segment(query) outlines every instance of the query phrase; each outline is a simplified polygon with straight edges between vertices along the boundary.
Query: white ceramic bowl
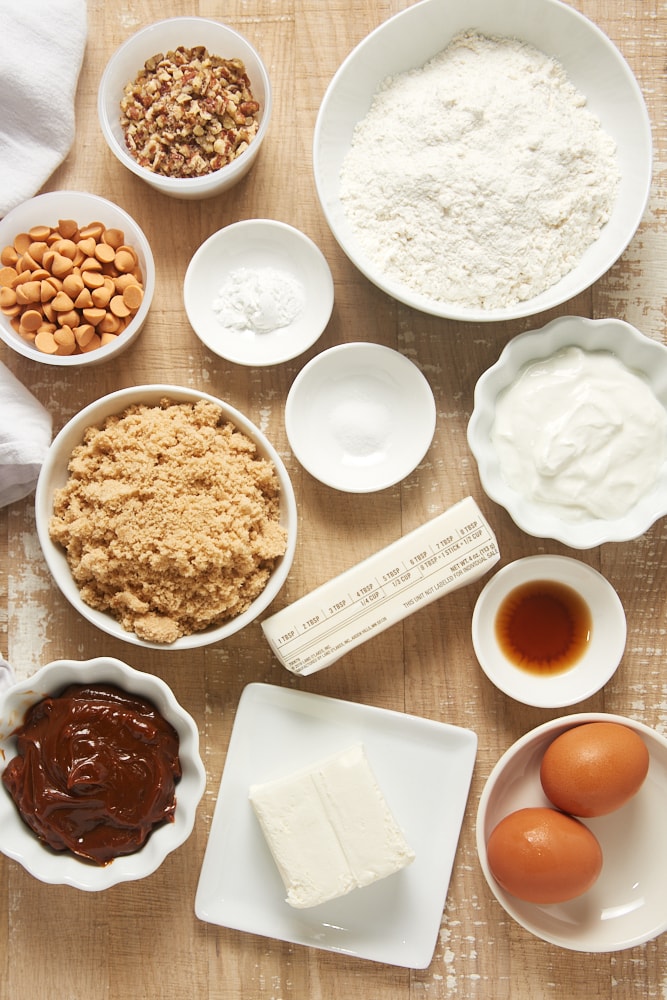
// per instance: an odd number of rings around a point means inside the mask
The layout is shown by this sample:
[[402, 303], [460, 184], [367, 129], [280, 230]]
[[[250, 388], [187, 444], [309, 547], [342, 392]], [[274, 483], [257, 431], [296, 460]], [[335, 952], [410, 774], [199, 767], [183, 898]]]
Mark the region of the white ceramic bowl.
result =
[[118, 660], [106, 656], [85, 661], [61, 660], [50, 663], [28, 678], [16, 683], [0, 695], [0, 774], [17, 752], [16, 739], [10, 734], [22, 722], [28, 708], [48, 695], [56, 695], [70, 683], [110, 683], [130, 693], [149, 699], [178, 733], [182, 777], [176, 788], [177, 803], [173, 821], [156, 828], [142, 848], [133, 854], [119, 857], [102, 867], [86, 862], [67, 852], [55, 852], [42, 843], [22, 819], [8, 791], [0, 783], [0, 823], [3, 833], [0, 839], [0, 851], [18, 862], [37, 879], [50, 884], [66, 884], [85, 891], [100, 891], [118, 883], [145, 878], [156, 870], [170, 853], [182, 845], [189, 837], [194, 825], [197, 807], [205, 790], [206, 776], [199, 752], [199, 735], [196, 723], [177, 701], [169, 686], [159, 677], [139, 671]]
[[[218, 195], [235, 185], [246, 175], [255, 162], [269, 125], [272, 106], [271, 86], [265, 65], [253, 46], [239, 33], [218, 21], [195, 16], [170, 18], [148, 25], [127, 39], [110, 58], [101, 77], [98, 93], [98, 116], [104, 137], [111, 151], [123, 165], [139, 178], [163, 194], [181, 199], [201, 199]], [[226, 59], [239, 58], [243, 60], [253, 95], [260, 105], [259, 130], [245, 151], [233, 161], [219, 170], [200, 177], [178, 178], [164, 176], [141, 166], [131, 155], [126, 146], [120, 119], [120, 103], [125, 86], [135, 80], [146, 60], [158, 53], [165, 53], [182, 45], [188, 47], [204, 45], [210, 54]]]
[[413, 471], [425, 455], [432, 441], [436, 422], [435, 402], [429, 383], [416, 365], [400, 353], [384, 346], [359, 342], [339, 345], [321, 353], [306, 364], [294, 381], [287, 397], [285, 412], [286, 432], [295, 456], [308, 472], [324, 484], [345, 492], [360, 493], [379, 491], [397, 483]]
[[[330, 319], [334, 298], [333, 280], [327, 261], [315, 243], [300, 231], [284, 223], [266, 219], [253, 219], [235, 223], [213, 234], [196, 251], [187, 269], [184, 284], [184, 304], [190, 322], [196, 334], [208, 349], [224, 359], [246, 366], [265, 366], [285, 362], [301, 354], [317, 341]], [[220, 292], [230, 277], [240, 273], [246, 275], [253, 284], [266, 272], [275, 283], [283, 273], [304, 299], [291, 322], [273, 329], [263, 329], [262, 325], [277, 311], [271, 299], [265, 313], [259, 309], [261, 323], [243, 327], [243, 314], [241, 310], [241, 325], [225, 328], [214, 307]], [[239, 305], [257, 305], [241, 288], [238, 294]]]
[[[126, 642], [144, 647], [180, 652], [184, 650], [218, 643], [239, 631], [255, 620], [270, 604], [284, 584], [292, 564], [296, 547], [297, 513], [293, 488], [283, 461], [263, 433], [242, 413], [223, 401], [201, 391], [165, 384], [158, 384], [121, 389], [95, 401], [76, 414], [63, 428], [52, 443], [40, 472], [35, 495], [37, 532], [46, 562], [57, 585], [74, 608], [87, 620], [104, 632]], [[169, 645], [159, 644], [139, 639], [134, 633], [128, 631], [110, 614], [90, 607], [82, 599], [68, 565], [64, 549], [49, 538], [49, 520], [52, 514], [54, 491], [67, 483], [68, 465], [72, 451], [81, 441], [87, 427], [101, 424], [110, 415], [120, 413], [128, 406], [135, 403], [157, 405], [163, 397], [179, 402], [190, 402], [203, 399], [215, 402], [228, 420], [255, 442], [259, 455], [273, 462], [280, 483], [281, 524], [287, 529], [287, 548], [285, 554], [278, 560], [265, 588], [244, 612], [219, 626], [181, 637]]]
[[40, 363], [66, 368], [96, 365], [116, 358], [137, 339], [150, 309], [155, 289], [155, 266], [152, 252], [146, 236], [134, 219], [119, 206], [95, 194], [75, 191], [56, 191], [39, 195], [20, 204], [0, 220], [0, 249], [12, 244], [16, 236], [40, 225], [57, 226], [60, 219], [73, 219], [82, 226], [97, 220], [109, 228], [118, 228], [124, 232], [126, 243], [136, 251], [142, 272], [144, 292], [142, 303], [132, 320], [115, 342], [88, 353], [65, 356], [48, 355], [40, 351], [16, 332], [7, 316], [0, 311], [0, 338], [17, 353]]
[[[344, 252], [366, 277], [393, 298], [426, 313], [466, 321], [496, 321], [531, 315], [551, 308], [575, 296], [605, 273], [626, 248], [643, 215], [650, 189], [652, 150], [650, 122], [641, 91], [624, 58], [607, 37], [578, 11], [558, 0], [424, 0], [395, 15], [370, 33], [345, 59], [327, 88], [316, 122], [313, 155], [317, 192], [330, 228]], [[430, 299], [387, 277], [360, 247], [340, 200], [340, 169], [351, 144], [354, 126], [364, 117], [380, 84], [387, 78], [422, 65], [446, 47], [456, 33], [473, 28], [487, 34], [519, 38], [558, 60], [615, 142], [622, 180], [611, 217], [600, 236], [570, 273], [541, 294], [511, 306], [496, 309], [464, 308], [457, 304]]]
[[[482, 869], [491, 890], [505, 911], [524, 928], [543, 940], [569, 950], [585, 952], [611, 952], [633, 947], [656, 937], [667, 929], [667, 912], [664, 903], [667, 886], [667, 843], [664, 832], [667, 821], [667, 739], [656, 731], [641, 723], [626, 717], [602, 713], [581, 713], [552, 720], [527, 733], [504, 753], [489, 775], [479, 802], [476, 831], [478, 853]], [[565, 903], [545, 905], [524, 902], [505, 892], [493, 878], [488, 865], [486, 846], [490, 833], [501, 819], [515, 810], [525, 807], [550, 805], [541, 787], [539, 772], [542, 757], [548, 745], [561, 733], [579, 724], [599, 721], [621, 723], [636, 731], [648, 746], [650, 757], [648, 776], [638, 793], [622, 808], [605, 816], [584, 821], [599, 840], [603, 854], [603, 869], [597, 881], [583, 896]]]
[[547, 506], [531, 500], [510, 487], [502, 474], [497, 453], [492, 441], [496, 402], [499, 396], [515, 379], [525, 365], [551, 356], [563, 348], [575, 345], [586, 351], [610, 352], [628, 368], [644, 378], [661, 404], [667, 409], [667, 347], [647, 337], [625, 322], [615, 319], [591, 320], [579, 317], [564, 317], [553, 321], [543, 328], [518, 335], [505, 346], [497, 362], [481, 375], [475, 387], [473, 411], [467, 429], [468, 444], [476, 460], [483, 489], [488, 496], [506, 509], [517, 526], [530, 535], [555, 539], [577, 549], [587, 549], [610, 541], [625, 541], [638, 537], [667, 512], [667, 460], [655, 485], [622, 517], [607, 519], [590, 516], [572, 522], [553, 513]]
[[[478, 597], [472, 617], [472, 639], [477, 658], [485, 674], [503, 692], [521, 703], [537, 707], [554, 708], [573, 705], [595, 694], [614, 674], [624, 652], [627, 628], [624, 610], [616, 591], [600, 573], [581, 561], [557, 555], [538, 555], [517, 560], [502, 568], [489, 579]], [[591, 623], [590, 637], [580, 657], [560, 673], [536, 672], [520, 667], [505, 651], [498, 637], [496, 626], [498, 613], [505, 599], [518, 587], [541, 581], [551, 581], [574, 590], [588, 607]]]

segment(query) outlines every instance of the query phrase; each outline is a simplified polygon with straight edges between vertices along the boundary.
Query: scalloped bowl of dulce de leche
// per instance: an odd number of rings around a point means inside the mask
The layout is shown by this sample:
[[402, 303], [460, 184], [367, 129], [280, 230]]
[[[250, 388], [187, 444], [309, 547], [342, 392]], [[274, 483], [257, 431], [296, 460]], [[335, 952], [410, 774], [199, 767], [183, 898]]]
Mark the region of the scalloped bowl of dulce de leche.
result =
[[141, 879], [153, 873], [191, 834], [206, 778], [199, 752], [199, 734], [195, 723], [162, 679], [107, 656], [85, 661], [61, 660], [46, 664], [33, 675], [12, 685], [0, 695], [0, 825], [3, 831], [0, 850], [44, 883], [69, 885], [84, 891], [100, 891], [122, 882]]
[[647, 204], [651, 178], [652, 145], [650, 122], [641, 90], [622, 55], [598, 27], [569, 5], [553, 0], [517, 4], [508, 0], [423, 0], [382, 23], [351, 52], [331, 80], [320, 107], [315, 128], [313, 155], [316, 190], [332, 233], [347, 256], [368, 279], [399, 302], [433, 315], [473, 322], [508, 320], [553, 308], [589, 287], [617, 260], [636, 231]]

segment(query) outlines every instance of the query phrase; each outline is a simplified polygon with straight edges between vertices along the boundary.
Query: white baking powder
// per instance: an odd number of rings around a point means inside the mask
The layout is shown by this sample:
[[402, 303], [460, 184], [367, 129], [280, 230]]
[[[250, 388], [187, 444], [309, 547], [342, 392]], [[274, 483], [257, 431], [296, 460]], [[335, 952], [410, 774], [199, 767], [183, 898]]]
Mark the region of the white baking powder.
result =
[[255, 269], [243, 267], [230, 272], [220, 289], [213, 303], [213, 309], [222, 327], [234, 331], [249, 331], [255, 333], [268, 333], [287, 326], [295, 320], [303, 309], [305, 302], [305, 292], [300, 282], [290, 273], [269, 266]]
[[498, 309], [537, 295], [568, 274], [599, 235], [612, 210], [620, 176], [614, 143], [569, 80], [560, 64], [532, 46], [516, 40], [465, 32], [424, 66], [384, 81], [366, 117], [358, 124], [340, 174], [340, 198], [357, 240], [372, 263], [387, 277], [437, 301], [454, 303], [467, 308]]

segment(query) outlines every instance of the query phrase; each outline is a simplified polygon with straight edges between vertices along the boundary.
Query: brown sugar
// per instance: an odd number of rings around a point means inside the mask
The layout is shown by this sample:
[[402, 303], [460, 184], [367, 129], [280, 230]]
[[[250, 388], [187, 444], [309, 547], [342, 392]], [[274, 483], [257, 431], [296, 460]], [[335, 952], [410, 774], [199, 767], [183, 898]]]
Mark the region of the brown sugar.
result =
[[287, 535], [280, 523], [280, 485], [273, 462], [258, 456], [254, 443], [225, 418], [214, 402], [178, 403], [164, 399], [158, 406], [134, 405], [107, 419], [101, 427], [88, 427], [81, 444], [71, 454], [68, 483], [55, 493], [49, 536], [65, 548], [68, 563], [83, 600], [93, 608], [111, 613], [124, 627], [146, 641], [169, 644], [179, 637], [221, 624], [245, 611], [264, 589], [276, 562], [286, 551]]

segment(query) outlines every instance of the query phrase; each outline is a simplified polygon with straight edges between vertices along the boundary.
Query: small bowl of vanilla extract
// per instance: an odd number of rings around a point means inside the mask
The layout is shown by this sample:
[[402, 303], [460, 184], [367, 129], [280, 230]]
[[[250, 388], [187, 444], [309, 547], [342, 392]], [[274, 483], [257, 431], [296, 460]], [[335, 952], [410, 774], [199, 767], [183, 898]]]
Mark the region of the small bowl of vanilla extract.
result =
[[627, 632], [625, 613], [618, 594], [604, 576], [583, 561], [559, 555], [536, 555], [517, 560], [503, 567], [491, 577], [479, 595], [472, 617], [472, 636], [475, 653], [483, 672], [500, 690], [517, 701], [534, 707], [557, 708], [578, 704], [599, 691], [616, 671], [624, 652]]

